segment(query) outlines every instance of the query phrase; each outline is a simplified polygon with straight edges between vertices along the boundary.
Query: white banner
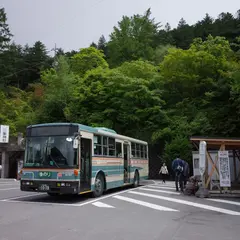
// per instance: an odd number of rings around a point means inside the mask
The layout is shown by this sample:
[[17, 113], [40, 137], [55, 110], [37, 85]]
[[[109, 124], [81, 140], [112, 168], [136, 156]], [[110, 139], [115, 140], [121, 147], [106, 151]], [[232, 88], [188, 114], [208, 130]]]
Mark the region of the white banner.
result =
[[0, 125], [0, 143], [8, 143], [9, 141], [9, 126], [7, 125]]
[[201, 141], [199, 145], [199, 171], [201, 175], [202, 177], [205, 171], [206, 165], [206, 143], [205, 141]]
[[218, 156], [219, 170], [220, 186], [223, 187], [231, 187], [230, 170], [229, 158], [228, 151], [218, 151]]

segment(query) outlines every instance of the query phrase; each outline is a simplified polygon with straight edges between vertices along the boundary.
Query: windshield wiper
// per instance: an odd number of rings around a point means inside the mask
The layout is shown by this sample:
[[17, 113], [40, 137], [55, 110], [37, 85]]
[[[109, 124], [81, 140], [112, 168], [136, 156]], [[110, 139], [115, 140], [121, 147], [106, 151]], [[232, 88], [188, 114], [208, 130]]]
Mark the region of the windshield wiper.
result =
[[49, 155], [48, 155], [58, 168], [61, 168], [59, 166], [51, 155], [50, 153]]

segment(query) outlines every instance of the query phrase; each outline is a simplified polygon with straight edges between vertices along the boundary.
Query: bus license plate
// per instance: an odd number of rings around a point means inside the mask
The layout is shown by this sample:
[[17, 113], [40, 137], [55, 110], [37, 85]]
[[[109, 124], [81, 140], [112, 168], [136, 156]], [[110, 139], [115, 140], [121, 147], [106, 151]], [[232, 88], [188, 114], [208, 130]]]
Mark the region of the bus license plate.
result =
[[39, 190], [42, 191], [48, 191], [49, 189], [49, 185], [45, 184], [42, 184], [39, 186]]

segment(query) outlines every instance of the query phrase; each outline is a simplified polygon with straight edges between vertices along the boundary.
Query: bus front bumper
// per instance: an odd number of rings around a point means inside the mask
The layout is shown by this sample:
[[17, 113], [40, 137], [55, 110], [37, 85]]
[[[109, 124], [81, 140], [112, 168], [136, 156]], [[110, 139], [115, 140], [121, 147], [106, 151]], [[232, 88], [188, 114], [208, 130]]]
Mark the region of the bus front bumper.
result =
[[21, 191], [41, 192], [46, 192], [62, 194], [75, 194], [79, 193], [79, 182], [75, 182], [55, 181], [41, 181], [21, 180], [21, 184], [20, 187]]

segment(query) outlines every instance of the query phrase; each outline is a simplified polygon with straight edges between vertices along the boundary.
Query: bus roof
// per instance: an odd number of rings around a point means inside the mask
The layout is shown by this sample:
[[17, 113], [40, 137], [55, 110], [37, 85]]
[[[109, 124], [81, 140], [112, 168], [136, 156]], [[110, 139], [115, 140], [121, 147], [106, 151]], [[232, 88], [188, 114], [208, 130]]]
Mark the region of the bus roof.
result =
[[51, 126], [65, 126], [67, 125], [78, 126], [80, 130], [85, 131], [92, 133], [104, 135], [116, 138], [123, 140], [126, 140], [140, 143], [145, 144], [147, 144], [147, 142], [137, 139], [129, 137], [122, 135], [117, 134], [117, 132], [111, 129], [110, 129], [103, 127], [91, 127], [86, 125], [75, 123], [43, 123], [45, 124], [40, 124], [30, 125], [26, 127], [29, 128], [34, 127]]

